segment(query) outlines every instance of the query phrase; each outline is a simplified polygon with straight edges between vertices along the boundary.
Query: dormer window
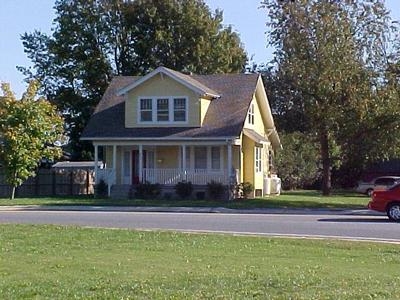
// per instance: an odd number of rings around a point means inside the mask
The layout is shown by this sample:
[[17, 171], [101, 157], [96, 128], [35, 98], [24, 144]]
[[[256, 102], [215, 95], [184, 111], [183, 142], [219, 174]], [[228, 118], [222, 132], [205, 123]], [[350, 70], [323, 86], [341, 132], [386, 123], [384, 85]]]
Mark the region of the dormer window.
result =
[[187, 97], [144, 97], [139, 99], [139, 106], [138, 119], [139, 123], [158, 123], [162, 124], [181, 123], [186, 123], [188, 119], [188, 102]]
[[153, 120], [152, 117], [152, 99], [146, 98], [144, 99], [140, 99], [140, 122], [150, 122]]
[[251, 104], [248, 111], [248, 123], [252, 125], [254, 125], [254, 105], [252, 102]]

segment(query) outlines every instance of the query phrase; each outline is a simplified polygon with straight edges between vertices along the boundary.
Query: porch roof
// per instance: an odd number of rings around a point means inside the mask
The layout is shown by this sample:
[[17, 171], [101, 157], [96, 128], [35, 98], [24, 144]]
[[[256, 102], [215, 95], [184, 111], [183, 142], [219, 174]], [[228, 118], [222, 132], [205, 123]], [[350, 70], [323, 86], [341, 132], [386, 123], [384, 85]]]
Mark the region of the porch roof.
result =
[[267, 139], [255, 131], [251, 129], [247, 128], [244, 128], [243, 130], [243, 134], [245, 135], [255, 142], [259, 144], [262, 144], [269, 143], [268, 139]]

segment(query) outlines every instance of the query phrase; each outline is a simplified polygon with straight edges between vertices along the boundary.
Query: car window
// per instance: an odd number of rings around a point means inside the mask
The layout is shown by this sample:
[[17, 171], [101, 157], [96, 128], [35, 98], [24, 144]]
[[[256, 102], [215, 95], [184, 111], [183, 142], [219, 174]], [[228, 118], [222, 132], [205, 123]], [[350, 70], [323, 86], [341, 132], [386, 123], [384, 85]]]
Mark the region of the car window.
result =
[[376, 185], [393, 185], [395, 182], [393, 178], [378, 178], [375, 182]]
[[389, 189], [390, 190], [400, 190], [400, 183], [398, 183], [396, 184]]

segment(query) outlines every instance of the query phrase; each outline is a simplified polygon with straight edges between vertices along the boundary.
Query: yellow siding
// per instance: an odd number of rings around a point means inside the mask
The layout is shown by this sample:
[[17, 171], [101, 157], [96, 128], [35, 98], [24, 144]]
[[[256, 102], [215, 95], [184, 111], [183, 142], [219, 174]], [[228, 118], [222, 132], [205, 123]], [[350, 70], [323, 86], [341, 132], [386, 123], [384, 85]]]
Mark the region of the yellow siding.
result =
[[254, 167], [254, 150], [255, 142], [250, 139], [246, 136], [243, 136], [243, 149], [242, 147], [244, 159], [243, 164], [243, 182], [249, 182], [253, 184], [254, 184], [254, 176], [255, 172]]
[[157, 148], [156, 152], [157, 162], [156, 166], [161, 169], [166, 168], [178, 168], [179, 166], [179, 147], [175, 146], [170, 146], [172, 147], [161, 147]]
[[244, 128], [248, 128], [253, 130], [263, 136], [265, 135], [265, 127], [262, 118], [259, 104], [258, 103], [256, 97], [253, 97], [253, 99], [251, 103], [252, 104], [254, 105], [254, 124], [249, 124], [247, 116], [244, 126]]
[[200, 110], [200, 115], [201, 125], [203, 125], [204, 118], [208, 109], [209, 106], [211, 102], [212, 101], [202, 98], [200, 100], [201, 105]]
[[199, 114], [200, 107], [198, 95], [197, 95], [190, 89], [165, 75], [158, 74], [144, 82], [128, 93], [125, 105], [125, 126], [129, 128], [140, 127], [148, 127], [171, 126], [171, 124], [167, 124], [163, 125], [155, 123], [156, 124], [138, 124], [138, 97], [177, 96], [184, 96], [188, 97], [188, 123], [182, 124], [173, 124], [174, 127], [183, 126], [183, 127], [192, 126], [200, 126], [200, 112]]

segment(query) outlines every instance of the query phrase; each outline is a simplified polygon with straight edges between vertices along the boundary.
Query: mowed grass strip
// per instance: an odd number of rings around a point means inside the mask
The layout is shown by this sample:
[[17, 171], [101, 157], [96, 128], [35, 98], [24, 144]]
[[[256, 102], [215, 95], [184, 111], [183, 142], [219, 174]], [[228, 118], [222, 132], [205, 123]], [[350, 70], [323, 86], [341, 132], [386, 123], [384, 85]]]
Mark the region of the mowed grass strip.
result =
[[350, 209], [355, 209], [366, 208], [370, 198], [363, 195], [357, 194], [350, 192], [336, 192], [330, 197], [322, 196], [319, 191], [284, 191], [281, 195], [264, 198], [260, 198], [243, 200], [223, 201], [219, 200], [212, 201], [208, 200], [155, 200], [149, 199], [145, 200], [139, 199], [99, 199], [92, 196], [60, 197], [19, 198], [13, 200], [0, 198], [0, 206], [27, 205], [42, 205], [46, 206], [53, 205], [57, 206], [84, 205], [107, 206], [147, 206], [170, 207], [223, 207], [236, 209], [273, 208], [301, 208]]
[[141, 232], [137, 231], [34, 225], [0, 225], [0, 294], [2, 299], [397, 299], [400, 286], [400, 246], [396, 245], [318, 240], [299, 240], [221, 235], [185, 234], [166, 232]]

